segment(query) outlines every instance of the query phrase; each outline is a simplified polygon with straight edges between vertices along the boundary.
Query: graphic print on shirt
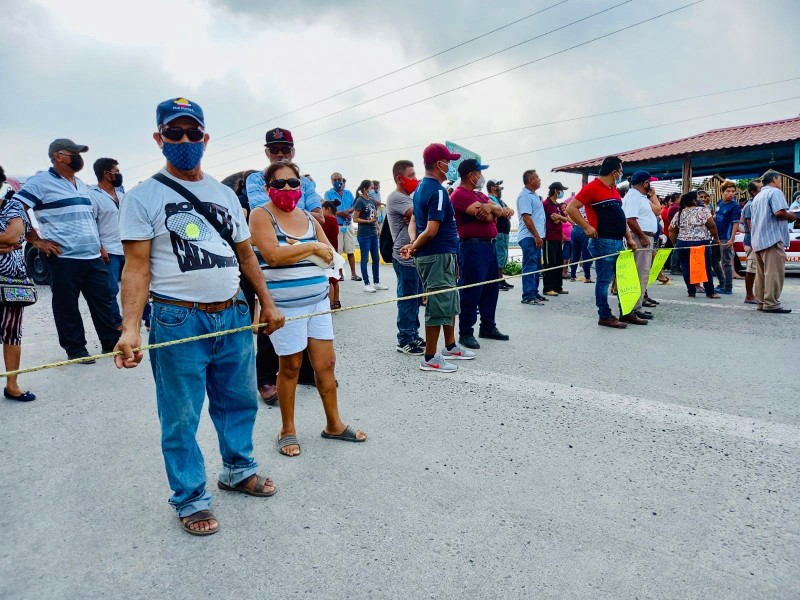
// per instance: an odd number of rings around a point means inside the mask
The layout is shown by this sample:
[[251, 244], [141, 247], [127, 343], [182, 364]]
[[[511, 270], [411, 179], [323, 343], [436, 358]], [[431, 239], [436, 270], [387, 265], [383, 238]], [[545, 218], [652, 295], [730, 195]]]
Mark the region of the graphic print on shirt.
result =
[[[181, 272], [238, 266], [235, 256], [221, 256], [207, 251], [194, 242], [204, 242], [212, 239], [217, 233], [204, 218], [194, 213], [192, 205], [188, 202], [170, 203], [165, 205], [166, 220], [165, 225], [170, 234], [173, 251], [177, 259]], [[230, 235], [234, 234], [231, 215], [226, 208], [214, 203], [203, 203], [209, 211], [223, 225]], [[227, 242], [222, 243], [227, 246]]]

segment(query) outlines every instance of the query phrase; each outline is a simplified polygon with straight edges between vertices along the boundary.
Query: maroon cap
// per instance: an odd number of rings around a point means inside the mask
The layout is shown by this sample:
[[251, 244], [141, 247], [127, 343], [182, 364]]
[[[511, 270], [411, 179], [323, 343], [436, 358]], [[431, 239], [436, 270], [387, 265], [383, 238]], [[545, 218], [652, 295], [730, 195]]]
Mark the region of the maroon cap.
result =
[[441, 160], [451, 161], [460, 159], [462, 155], [451, 153], [449, 150], [444, 144], [438, 143], [433, 143], [426, 147], [423, 153], [423, 164], [427, 166]]
[[287, 144], [293, 147], [293, 137], [290, 131], [282, 128], [276, 128], [266, 132], [266, 145], [268, 146], [272, 144]]

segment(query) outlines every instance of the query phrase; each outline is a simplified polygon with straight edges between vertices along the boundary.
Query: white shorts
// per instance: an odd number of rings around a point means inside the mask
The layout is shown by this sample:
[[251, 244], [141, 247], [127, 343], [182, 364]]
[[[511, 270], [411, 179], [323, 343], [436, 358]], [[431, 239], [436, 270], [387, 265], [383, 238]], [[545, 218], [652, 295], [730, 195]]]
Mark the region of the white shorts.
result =
[[[269, 336], [278, 356], [286, 356], [300, 353], [307, 347], [309, 338], [321, 340], [334, 340], [334, 334], [332, 324], [332, 317], [331, 313], [307, 318], [287, 321], [284, 327], [276, 331]], [[291, 317], [312, 313], [330, 310], [330, 304], [327, 297], [315, 304], [296, 307], [278, 307], [287, 319]]]

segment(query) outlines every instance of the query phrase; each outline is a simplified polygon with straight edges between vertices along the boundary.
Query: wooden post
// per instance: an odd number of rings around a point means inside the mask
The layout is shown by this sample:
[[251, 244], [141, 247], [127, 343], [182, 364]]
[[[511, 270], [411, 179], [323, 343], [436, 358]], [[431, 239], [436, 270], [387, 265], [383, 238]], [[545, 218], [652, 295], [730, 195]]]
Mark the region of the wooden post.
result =
[[589, 177], [588, 173], [584, 172], [582, 175], [582, 186], [584, 186], [588, 184], [588, 177]]
[[687, 193], [691, 191], [692, 173], [691, 156], [686, 156], [684, 159], [682, 175], [682, 193]]

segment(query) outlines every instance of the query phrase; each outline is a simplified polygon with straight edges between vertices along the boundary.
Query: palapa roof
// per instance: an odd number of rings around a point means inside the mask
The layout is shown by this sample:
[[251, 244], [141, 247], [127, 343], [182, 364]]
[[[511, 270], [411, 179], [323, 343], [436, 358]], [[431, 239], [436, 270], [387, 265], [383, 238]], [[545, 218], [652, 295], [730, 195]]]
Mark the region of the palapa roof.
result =
[[[616, 154], [626, 163], [637, 163], [661, 159], [743, 148], [747, 148], [800, 140], [800, 117], [776, 121], [717, 129], [681, 139]], [[600, 166], [604, 157], [592, 159], [557, 167], [552, 171], [582, 172]]]

